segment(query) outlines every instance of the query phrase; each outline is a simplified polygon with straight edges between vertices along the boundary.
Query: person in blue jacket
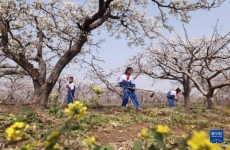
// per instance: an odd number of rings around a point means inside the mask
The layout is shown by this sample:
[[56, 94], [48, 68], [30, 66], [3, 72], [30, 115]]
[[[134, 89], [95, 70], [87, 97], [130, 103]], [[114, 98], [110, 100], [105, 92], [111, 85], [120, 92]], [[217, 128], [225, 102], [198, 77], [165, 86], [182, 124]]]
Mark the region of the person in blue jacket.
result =
[[168, 98], [169, 105], [170, 107], [174, 107], [175, 106], [174, 101], [178, 101], [178, 94], [182, 91], [178, 88], [175, 90], [170, 91], [166, 94], [167, 100]]
[[67, 102], [66, 100], [67, 106], [69, 103], [73, 103], [74, 99], [74, 95], [76, 88], [73, 82], [73, 77], [69, 77], [69, 81], [66, 85], [67, 91], [68, 92], [67, 95]]
[[135, 88], [136, 86], [134, 82], [134, 77], [131, 75], [133, 71], [134, 70], [130, 67], [128, 67], [125, 72], [126, 73], [121, 76], [119, 84], [121, 85], [119, 86], [124, 88], [124, 94], [122, 104], [123, 107], [127, 107], [126, 106], [128, 102], [129, 97], [130, 97], [133, 103], [137, 109], [141, 109], [139, 102], [134, 89], [130, 89], [127, 87], [130, 87]]

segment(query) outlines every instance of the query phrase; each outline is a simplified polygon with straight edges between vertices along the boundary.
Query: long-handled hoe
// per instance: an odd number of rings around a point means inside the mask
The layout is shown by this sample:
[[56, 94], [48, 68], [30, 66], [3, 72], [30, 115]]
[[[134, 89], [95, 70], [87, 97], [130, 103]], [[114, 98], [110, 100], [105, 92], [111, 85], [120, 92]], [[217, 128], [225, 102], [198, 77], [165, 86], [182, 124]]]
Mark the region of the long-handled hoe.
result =
[[154, 97], [155, 91], [143, 89], [141, 89], [133, 87], [125, 87], [131, 89], [144, 91], [151, 92], [152, 92], [150, 96], [152, 99], [153, 95]]
[[[143, 89], [138, 88], [134, 87], [125, 87], [131, 89], [144, 91], [151, 92], [152, 92], [150, 96], [152, 99], [155, 93], [155, 91]], [[120, 87], [117, 85], [115, 85], [115, 87]]]

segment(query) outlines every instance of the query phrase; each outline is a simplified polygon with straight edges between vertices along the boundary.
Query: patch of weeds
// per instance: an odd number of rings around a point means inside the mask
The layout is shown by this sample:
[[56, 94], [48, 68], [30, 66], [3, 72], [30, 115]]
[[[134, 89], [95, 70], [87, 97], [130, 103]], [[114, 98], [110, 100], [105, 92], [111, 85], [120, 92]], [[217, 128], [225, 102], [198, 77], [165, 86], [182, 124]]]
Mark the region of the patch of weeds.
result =
[[48, 112], [48, 115], [54, 116], [58, 118], [63, 118], [65, 116], [62, 108], [62, 104], [58, 101], [58, 95], [56, 93], [52, 93], [51, 96], [51, 104], [50, 109], [49, 107], [47, 114]]
[[[134, 114], [124, 114], [117, 116], [118, 121], [122, 123], [123, 125], [123, 127], [125, 127], [134, 123], [135, 123]], [[135, 115], [136, 117], [136, 114]]]
[[[110, 116], [99, 114], [88, 114], [81, 122], [83, 125], [84, 123], [87, 129], [88, 127], [88, 131], [93, 125], [102, 126], [100, 127], [105, 127], [107, 123], [111, 120], [119, 120], [117, 119], [119, 118]], [[86, 126], [87, 125], [89, 126]]]
[[180, 111], [183, 107], [179, 105], [178, 105], [174, 107], [175, 112], [176, 111]]
[[171, 116], [172, 124], [178, 123], [182, 123], [185, 122], [184, 118], [180, 117], [180, 115], [173, 115]]
[[81, 96], [78, 100], [84, 105], [88, 104], [87, 103], [87, 99], [86, 99], [82, 97]]
[[135, 121], [139, 122], [137, 123], [146, 122], [151, 122], [155, 121], [154, 117], [149, 116], [142, 114], [138, 114], [136, 115], [135, 116]]
[[193, 111], [192, 109], [192, 113], [195, 115], [199, 115], [198, 116], [202, 115], [202, 110], [198, 109], [194, 109]]
[[39, 116], [38, 116], [36, 111], [30, 108], [26, 107], [22, 107], [21, 110], [22, 111], [27, 115], [20, 115], [15, 117], [17, 118], [16, 121], [19, 121], [20, 123], [20, 121], [28, 123], [34, 122], [36, 123], [40, 123], [42, 122]]
[[24, 122], [29, 123], [30, 122], [26, 115], [17, 115], [19, 116], [15, 116], [15, 117], [12, 121], [12, 123], [17, 122]]
[[61, 103], [59, 102], [52, 102], [51, 106], [48, 110], [48, 114], [52, 116], [54, 116], [59, 118], [63, 118], [65, 115], [62, 108], [61, 107]]
[[208, 122], [207, 120], [188, 120], [188, 122], [189, 124], [202, 125]]
[[207, 128], [212, 128], [210, 127], [214, 128], [212, 127], [216, 128], [214, 127], [223, 128], [226, 126], [224, 124], [214, 121], [212, 122], [210, 122], [207, 126]]
[[126, 112], [134, 114], [136, 112], [136, 108], [135, 108], [131, 106], [127, 106], [126, 108]]

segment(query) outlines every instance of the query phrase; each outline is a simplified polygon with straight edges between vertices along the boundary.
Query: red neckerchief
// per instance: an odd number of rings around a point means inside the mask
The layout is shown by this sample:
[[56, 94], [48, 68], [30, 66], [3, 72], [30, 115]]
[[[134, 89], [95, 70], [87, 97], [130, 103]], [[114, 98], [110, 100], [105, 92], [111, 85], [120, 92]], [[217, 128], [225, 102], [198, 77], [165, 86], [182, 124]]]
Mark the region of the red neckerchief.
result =
[[176, 95], [178, 98], [178, 93], [180, 92], [176, 91]]
[[127, 79], [126, 80], [128, 81], [130, 76], [131, 75], [125, 74], [127, 75]]

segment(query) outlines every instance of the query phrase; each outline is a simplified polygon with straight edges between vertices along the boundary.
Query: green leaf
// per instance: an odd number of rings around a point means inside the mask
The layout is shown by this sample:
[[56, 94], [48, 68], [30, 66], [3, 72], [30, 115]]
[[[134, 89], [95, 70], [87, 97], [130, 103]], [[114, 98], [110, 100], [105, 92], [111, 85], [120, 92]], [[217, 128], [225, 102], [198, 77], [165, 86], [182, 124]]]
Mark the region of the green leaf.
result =
[[134, 150], [141, 150], [142, 148], [142, 143], [139, 141], [135, 141], [134, 146]]
[[72, 129], [70, 130], [79, 130], [80, 128], [80, 126], [78, 125], [70, 128]]
[[163, 135], [162, 134], [157, 132], [156, 129], [152, 129], [152, 134], [154, 138], [155, 139], [161, 141], [163, 141]]
[[94, 150], [104, 150], [106, 149], [102, 146], [97, 145], [97, 146], [92, 149]]
[[164, 149], [163, 150], [167, 149], [166, 148], [166, 146], [163, 140], [163, 134], [160, 133], [155, 130], [157, 129], [152, 129], [152, 134], [154, 138], [160, 147]]
[[105, 150], [115, 150], [113, 147], [108, 144], [107, 144], [105, 148]]
[[66, 147], [62, 150], [69, 150], [69, 147]]
[[151, 145], [148, 150], [157, 150], [157, 147], [155, 145]]

